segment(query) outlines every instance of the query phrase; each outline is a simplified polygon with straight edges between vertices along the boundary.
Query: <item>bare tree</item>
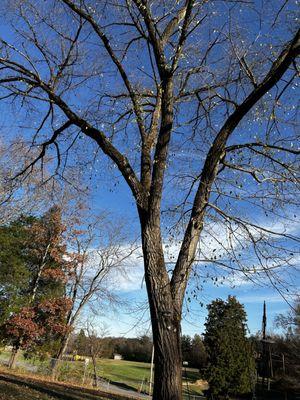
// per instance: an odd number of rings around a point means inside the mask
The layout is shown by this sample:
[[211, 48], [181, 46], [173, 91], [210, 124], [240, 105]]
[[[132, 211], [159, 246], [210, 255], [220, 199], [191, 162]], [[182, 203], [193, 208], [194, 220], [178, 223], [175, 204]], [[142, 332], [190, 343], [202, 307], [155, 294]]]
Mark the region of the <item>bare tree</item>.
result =
[[[76, 226], [72, 226], [68, 238], [68, 245], [70, 249], [68, 256], [68, 274], [67, 291], [66, 296], [71, 300], [71, 306], [66, 319], [67, 330], [61, 340], [59, 348], [54, 360], [52, 372], [55, 378], [58, 366], [67, 348], [71, 333], [75, 326], [84, 308], [89, 307], [92, 312], [99, 313], [107, 307], [112, 311], [113, 307], [119, 304], [118, 298], [113, 292], [113, 287], [112, 280], [116, 273], [126, 275], [125, 267], [127, 258], [131, 256], [135, 248], [127, 243], [123, 244], [125, 239], [121, 224], [117, 226], [110, 221], [107, 214], [103, 213], [99, 216], [84, 220], [84, 227], [76, 230]], [[78, 223], [83, 221], [77, 219]]]
[[41, 186], [41, 174], [37, 170], [32, 174], [28, 175], [27, 178], [21, 176], [17, 179], [11, 179], [21, 170], [26, 166], [25, 159], [29, 160], [29, 149], [20, 137], [14, 142], [9, 145], [0, 139], [0, 223], [7, 223], [12, 220], [17, 218], [21, 214], [38, 212], [42, 212], [49, 207], [49, 203], [54, 204], [55, 192], [57, 196], [57, 200], [59, 196], [58, 189], [52, 182]]
[[90, 320], [87, 323], [86, 329], [87, 335], [87, 339], [88, 337], [87, 343], [89, 350], [89, 355], [91, 356], [93, 365], [93, 386], [97, 387], [97, 359], [101, 357], [105, 349], [105, 344], [103, 340], [109, 333], [107, 326], [103, 325], [98, 325], [97, 328], [95, 323]]
[[[180, 327], [184, 297], [193, 266], [197, 265], [200, 284], [217, 269], [224, 275], [228, 271], [243, 274], [249, 279], [272, 284], [283, 296], [289, 275], [282, 272], [282, 267], [294, 267], [296, 251], [290, 251], [299, 240], [293, 230], [295, 208], [298, 204], [299, 182], [299, 155], [297, 125], [297, 108], [292, 96], [296, 87], [297, 68], [296, 61], [300, 48], [295, 4], [288, 1], [280, 2], [167, 0], [115, 0], [111, 1], [65, 0], [42, 2], [29, 0], [4, 3], [6, 20], [15, 26], [14, 39], [1, 38], [0, 75], [2, 99], [12, 109], [17, 108], [23, 123], [38, 120], [25, 134], [32, 136], [32, 146], [40, 152], [23, 170], [25, 174], [41, 164], [46, 152], [56, 160], [54, 170], [62, 176], [72, 151], [84, 150], [87, 160], [93, 160], [96, 172], [100, 150], [117, 169], [131, 190], [140, 221], [146, 283], [152, 323], [156, 370], [153, 395], [155, 399], [181, 399], [181, 372]], [[177, 235], [178, 255], [172, 264], [166, 262], [163, 242]], [[212, 249], [202, 240], [208, 238], [217, 246]]]
[[76, 210], [80, 203], [87, 202], [88, 198], [88, 190], [84, 186], [79, 169], [75, 168], [66, 174], [66, 180], [72, 181], [72, 185], [63, 185], [51, 171], [51, 158], [45, 157], [43, 161], [43, 169], [35, 169], [26, 174], [18, 174], [24, 169], [33, 161], [38, 153], [36, 149], [32, 149], [30, 143], [20, 136], [14, 138], [12, 142], [5, 141], [4, 137], [0, 137], [0, 223], [4, 224], [16, 219], [21, 215], [30, 214], [34, 215], [44, 213], [52, 206], [59, 206], [64, 214], [69, 215]]

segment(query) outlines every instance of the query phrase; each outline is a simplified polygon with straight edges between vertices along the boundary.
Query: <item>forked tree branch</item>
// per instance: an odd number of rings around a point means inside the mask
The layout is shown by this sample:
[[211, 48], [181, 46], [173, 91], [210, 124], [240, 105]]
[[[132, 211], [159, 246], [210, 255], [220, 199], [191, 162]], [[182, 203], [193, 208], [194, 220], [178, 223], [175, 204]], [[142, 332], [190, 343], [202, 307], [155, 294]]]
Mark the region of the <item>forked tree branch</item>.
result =
[[82, 9], [75, 5], [73, 1], [69, 0], [60, 0], [79, 16], [85, 20], [90, 24], [94, 31], [101, 40], [111, 59], [116, 66], [121, 76], [130, 96], [133, 106], [134, 111], [136, 115], [138, 125], [142, 139], [145, 137], [145, 128], [143, 119], [142, 115], [142, 111], [141, 107], [139, 103], [138, 97], [130, 82], [127, 74], [122, 64], [116, 55], [112, 48], [108, 38], [102, 30], [99, 24], [94, 20], [92, 16]]
[[228, 118], [217, 135], [208, 153], [201, 173], [199, 185], [194, 200], [191, 215], [184, 236], [176, 265], [174, 269], [171, 281], [172, 290], [174, 299], [181, 304], [183, 299], [188, 277], [194, 260], [197, 245], [202, 228], [206, 208], [208, 204], [211, 188], [216, 177], [218, 166], [225, 153], [227, 140], [240, 122], [257, 102], [273, 87], [278, 83], [300, 52], [300, 29], [293, 38], [285, 47], [274, 62], [263, 80], [253, 90]]
[[43, 90], [45, 94], [49, 97], [50, 102], [56, 105], [68, 118], [68, 122], [61, 127], [58, 131], [56, 131], [50, 140], [45, 142], [42, 146], [42, 152], [36, 161], [33, 161], [32, 166], [44, 156], [46, 148], [52, 143], [54, 143], [58, 136], [67, 127], [64, 125], [75, 125], [87, 136], [93, 139], [107, 156], [116, 164], [132, 191], [133, 195], [136, 200], [138, 205], [143, 209], [146, 205], [146, 198], [142, 186], [128, 160], [111, 142], [102, 131], [95, 128], [84, 119], [77, 115], [75, 111], [72, 110], [62, 98], [54, 92], [53, 88], [43, 81], [39, 77], [22, 65], [13, 61], [0, 58], [0, 63], [19, 75], [2, 79], [0, 83], [5, 83], [14, 81], [19, 82], [24, 82], [34, 87], [38, 87]]

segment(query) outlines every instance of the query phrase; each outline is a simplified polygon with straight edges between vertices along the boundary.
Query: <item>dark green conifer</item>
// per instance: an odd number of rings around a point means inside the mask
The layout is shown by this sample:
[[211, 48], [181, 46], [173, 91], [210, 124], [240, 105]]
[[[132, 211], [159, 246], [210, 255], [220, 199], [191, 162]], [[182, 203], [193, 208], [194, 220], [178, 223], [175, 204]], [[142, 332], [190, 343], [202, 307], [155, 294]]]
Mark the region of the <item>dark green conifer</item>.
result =
[[208, 355], [208, 366], [206, 372], [206, 377], [209, 383], [210, 388], [210, 392], [216, 399], [220, 395], [225, 395], [228, 399], [232, 395], [242, 394], [251, 392], [254, 378], [254, 360], [248, 339], [246, 337], [247, 323], [246, 314], [244, 308], [233, 296], [229, 296], [226, 302], [218, 298], [207, 307], [209, 312], [205, 326], [206, 326], [204, 341]]

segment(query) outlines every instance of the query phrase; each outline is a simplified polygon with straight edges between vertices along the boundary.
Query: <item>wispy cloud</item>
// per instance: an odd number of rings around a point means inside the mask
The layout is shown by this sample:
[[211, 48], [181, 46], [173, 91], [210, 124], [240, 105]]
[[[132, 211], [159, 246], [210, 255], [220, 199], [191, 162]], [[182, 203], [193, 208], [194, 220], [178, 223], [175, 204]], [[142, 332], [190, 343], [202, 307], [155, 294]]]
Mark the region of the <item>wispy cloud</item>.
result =
[[257, 294], [241, 296], [237, 296], [239, 301], [243, 303], [263, 303], [263, 301], [266, 301], [268, 303], [280, 303], [284, 302], [284, 299], [278, 294], [268, 294], [266, 293], [265, 295], [259, 294], [260, 295]]
[[[254, 285], [252, 279], [256, 277], [255, 270], [260, 268], [260, 266], [254, 267], [255, 261], [252, 257], [246, 242], [246, 236], [243, 241], [234, 242], [229, 236], [229, 232], [224, 225], [217, 223], [211, 226], [211, 232], [204, 232], [201, 239], [200, 247], [203, 254], [205, 250], [205, 258], [212, 261], [216, 255], [221, 254], [223, 256], [217, 259], [220, 261], [225, 260], [230, 257], [230, 252], [224, 254], [224, 248], [232, 248], [232, 251], [238, 250], [241, 254], [241, 258], [245, 267], [251, 264], [252, 272], [247, 272], [247, 275], [242, 272], [237, 271], [233, 272], [229, 269], [221, 266], [217, 266], [216, 273], [224, 276], [223, 285], [229, 287], [242, 287]], [[124, 262], [122, 272], [116, 270], [110, 280], [112, 287], [119, 292], [132, 292], [141, 290], [145, 288], [143, 258], [141, 246], [138, 246], [137, 250], [128, 257]], [[181, 238], [169, 242], [166, 240], [164, 244], [165, 259], [168, 264], [168, 269], [171, 271], [180, 249], [181, 243]], [[261, 221], [261, 226], [276, 232], [294, 233], [299, 230], [299, 226], [295, 224], [291, 224], [287, 227], [284, 222], [278, 221], [273, 224], [264, 224], [265, 221]], [[296, 255], [290, 261], [289, 266], [296, 266], [300, 264], [300, 256]], [[260, 276], [259, 280], [261, 284], [267, 284], [265, 277]], [[203, 261], [197, 263], [200, 268], [207, 263]], [[127, 245], [124, 245], [124, 253], [126, 250]], [[237, 248], [242, 244], [244, 248]]]
[[[144, 277], [144, 272], [142, 252], [139, 246], [129, 257], [124, 260], [122, 267], [118, 270], [114, 271], [111, 277], [111, 285], [115, 291], [120, 292], [131, 292], [136, 291], [142, 289]], [[124, 252], [126, 252], [126, 248], [129, 246], [124, 245]]]

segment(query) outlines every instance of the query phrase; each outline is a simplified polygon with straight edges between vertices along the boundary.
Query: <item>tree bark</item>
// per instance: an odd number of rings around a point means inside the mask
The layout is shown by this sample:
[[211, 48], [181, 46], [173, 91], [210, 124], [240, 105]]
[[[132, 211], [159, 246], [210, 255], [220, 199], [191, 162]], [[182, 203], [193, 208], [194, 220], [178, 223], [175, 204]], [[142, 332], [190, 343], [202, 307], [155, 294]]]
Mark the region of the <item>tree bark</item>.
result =
[[13, 347], [10, 358], [8, 365], [9, 368], [11, 369], [15, 369], [18, 355], [19, 353], [19, 347]]
[[154, 359], [155, 367], [154, 382], [153, 399], [158, 400], [182, 400], [182, 365], [181, 342], [181, 318], [182, 300], [179, 305], [172, 296], [170, 281], [165, 265], [159, 225], [142, 221], [142, 240], [145, 268], [145, 280], [147, 288], [151, 317], [154, 347], [155, 351]]
[[153, 339], [155, 350], [155, 354], [154, 359], [155, 367], [154, 382], [153, 399], [158, 400], [182, 400], [182, 370], [181, 337], [180, 320], [176, 324], [176, 328], [174, 323], [167, 326], [157, 316], [157, 322], [152, 323]]

